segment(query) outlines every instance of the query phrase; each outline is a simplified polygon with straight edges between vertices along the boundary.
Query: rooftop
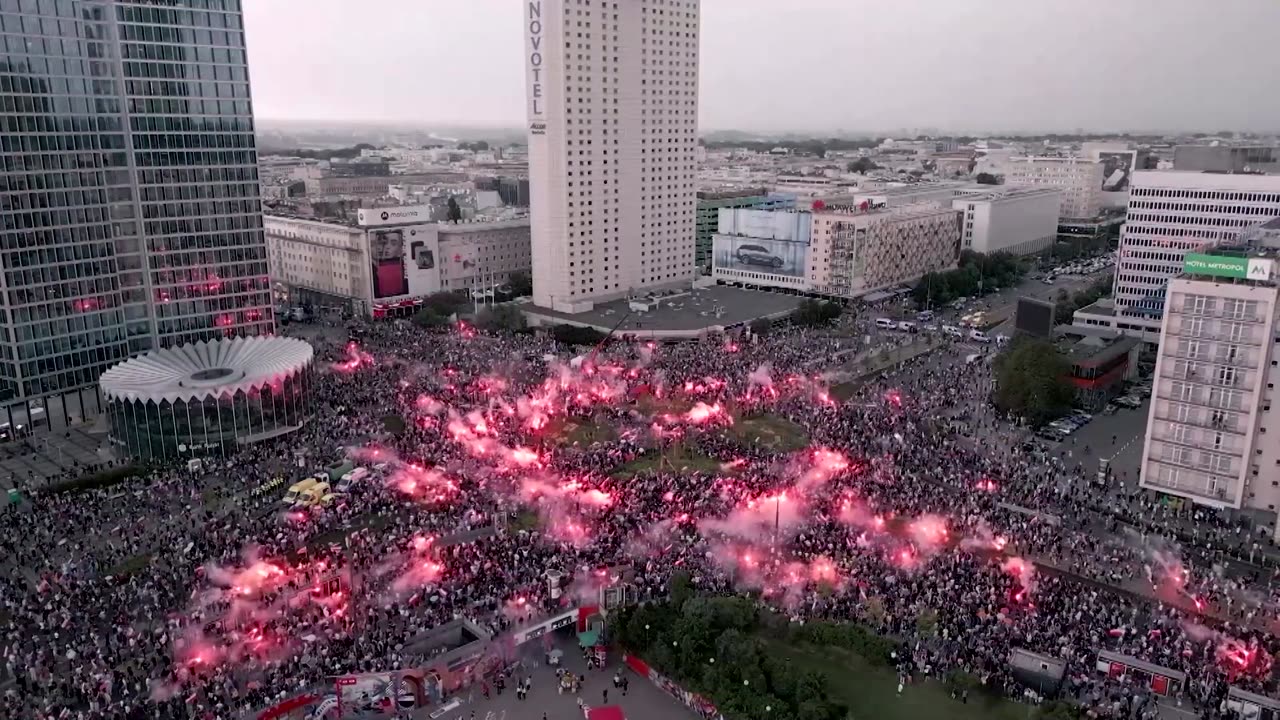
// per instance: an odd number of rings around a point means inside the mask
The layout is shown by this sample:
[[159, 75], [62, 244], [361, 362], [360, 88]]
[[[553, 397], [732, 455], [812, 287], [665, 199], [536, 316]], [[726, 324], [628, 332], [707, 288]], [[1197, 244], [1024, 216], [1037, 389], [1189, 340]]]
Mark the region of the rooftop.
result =
[[692, 337], [705, 330], [746, 324], [761, 317], [778, 317], [794, 311], [804, 299], [797, 296], [747, 290], [725, 285], [717, 285], [702, 289], [694, 289], [660, 299], [655, 305], [643, 298], [638, 301], [651, 303], [654, 309], [632, 312], [629, 300], [625, 299], [596, 304], [592, 311], [574, 314], [561, 312], [538, 306], [526, 305], [521, 308], [526, 314], [544, 319], [548, 324], [566, 323], [591, 327], [607, 333], [617, 325], [616, 333], [631, 333], [642, 336]]
[[701, 200], [707, 200], [728, 199], [746, 197], [767, 196], [767, 189], [763, 187], [752, 187], [748, 188], [724, 188], [712, 190], [699, 190], [696, 197]]
[[971, 191], [960, 191], [964, 193], [957, 200], [998, 202], [1004, 200], [1011, 200], [1036, 196], [1061, 195], [1062, 189], [1054, 186], [1036, 185], [1014, 185], [1012, 186], [993, 186], [997, 189], [983, 191], [975, 188]]
[[1061, 332], [1055, 345], [1074, 366], [1094, 366], [1101, 365], [1129, 352], [1141, 342], [1139, 339], [1122, 335], [1113, 330], [1102, 328], [1093, 328], [1070, 325], [1060, 326]]

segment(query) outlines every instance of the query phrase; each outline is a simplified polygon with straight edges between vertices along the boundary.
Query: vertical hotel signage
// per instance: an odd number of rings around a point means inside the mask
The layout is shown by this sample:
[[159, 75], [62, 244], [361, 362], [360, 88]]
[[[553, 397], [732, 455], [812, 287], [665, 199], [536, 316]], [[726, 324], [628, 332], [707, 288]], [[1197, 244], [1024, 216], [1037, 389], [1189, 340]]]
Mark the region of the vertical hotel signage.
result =
[[529, 131], [531, 135], [544, 135], [546, 131], [544, 86], [546, 78], [545, 68], [547, 48], [544, 43], [544, 21], [543, 10], [544, 0], [526, 0], [527, 11], [525, 24], [527, 69]]

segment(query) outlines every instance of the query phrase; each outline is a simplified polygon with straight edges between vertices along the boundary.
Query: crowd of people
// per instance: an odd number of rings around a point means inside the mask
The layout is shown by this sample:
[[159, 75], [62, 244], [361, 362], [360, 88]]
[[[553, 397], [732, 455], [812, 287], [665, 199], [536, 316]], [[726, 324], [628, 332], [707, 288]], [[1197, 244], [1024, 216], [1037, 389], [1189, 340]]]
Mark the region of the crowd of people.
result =
[[[828, 386], [833, 359], [870, 329], [847, 318], [839, 328], [781, 328], [766, 336], [659, 344], [615, 339], [596, 349], [570, 349], [538, 334], [487, 334], [464, 327], [435, 335], [398, 322], [360, 326], [358, 340], [315, 341], [324, 369], [314, 389], [314, 414], [296, 434], [246, 447], [201, 468], [163, 466], [109, 488], [73, 493], [33, 493], [27, 502], [4, 511], [0, 536], [0, 716], [100, 720], [238, 717], [338, 675], [396, 669], [423, 661], [413, 639], [450, 620], [466, 617], [498, 634], [595, 590], [601, 578], [632, 584], [639, 597], [663, 597], [679, 572], [707, 594], [759, 590], [761, 601], [795, 618], [856, 619], [904, 642], [900, 668], [904, 674], [969, 672], [994, 690], [1018, 695], [1007, 658], [1017, 647], [1066, 661], [1065, 693], [1096, 717], [1154, 717], [1149, 688], [1095, 671], [1096, 651], [1108, 649], [1187, 674], [1179, 700], [1209, 717], [1219, 711], [1228, 684], [1270, 693], [1275, 601], [1263, 577], [1232, 577], [1183, 559], [1166, 517], [1135, 502], [1117, 518], [1111, 499], [1053, 450], [1036, 446], [989, 407], [990, 367], [960, 360], [969, 350], [948, 346], [851, 385], [841, 399]], [[378, 470], [334, 505], [309, 510], [281, 506], [283, 488], [320, 468], [348, 458]], [[763, 415], [803, 430], [810, 448], [781, 448], [752, 422]], [[276, 476], [284, 478], [277, 493], [253, 492]], [[1213, 541], [1236, 531], [1208, 524]], [[511, 519], [538, 518], [517, 530]]]

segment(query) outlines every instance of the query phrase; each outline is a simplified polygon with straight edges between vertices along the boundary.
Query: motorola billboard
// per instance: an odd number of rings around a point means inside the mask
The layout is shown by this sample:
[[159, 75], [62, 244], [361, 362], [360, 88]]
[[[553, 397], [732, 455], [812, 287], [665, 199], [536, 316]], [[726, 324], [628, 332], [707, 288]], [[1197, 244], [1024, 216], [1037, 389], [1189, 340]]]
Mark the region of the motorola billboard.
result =
[[417, 223], [431, 223], [431, 208], [427, 205], [420, 206], [377, 208], [366, 208], [357, 210], [357, 224], [362, 227], [371, 227]]

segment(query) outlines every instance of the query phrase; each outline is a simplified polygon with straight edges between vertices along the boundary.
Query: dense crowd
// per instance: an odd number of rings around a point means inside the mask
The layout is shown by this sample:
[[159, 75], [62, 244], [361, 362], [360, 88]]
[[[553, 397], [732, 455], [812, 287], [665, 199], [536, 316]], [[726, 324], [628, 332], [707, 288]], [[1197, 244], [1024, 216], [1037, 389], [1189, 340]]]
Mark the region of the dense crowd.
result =
[[[576, 357], [546, 337], [461, 331], [435, 335], [390, 322], [361, 328], [358, 343], [317, 341], [326, 368], [315, 388], [315, 414], [301, 431], [198, 468], [158, 468], [114, 487], [80, 493], [40, 494], [0, 515], [0, 688], [0, 717], [102, 719], [235, 717], [338, 675], [401, 668], [424, 659], [414, 640], [433, 627], [462, 616], [500, 633], [594, 588], [600, 574], [634, 584], [641, 596], [663, 596], [677, 571], [711, 594], [757, 589], [763, 602], [795, 618], [857, 619], [905, 641], [898, 663], [904, 676], [965, 671], [1000, 692], [1017, 693], [1007, 662], [1011, 648], [1025, 648], [1067, 661], [1066, 692], [1097, 717], [1152, 717], [1155, 700], [1138, 684], [1096, 673], [1093, 656], [1105, 648], [1188, 674], [1181, 702], [1215, 714], [1230, 683], [1263, 693], [1274, 690], [1271, 673], [1273, 598], [1250, 577], [1233, 577], [1181, 560], [1167, 511], [1100, 491], [1056, 452], [1034, 445], [987, 406], [991, 369], [961, 360], [968, 351], [947, 346], [851, 386], [850, 396], [836, 400], [828, 388], [834, 357], [856, 354], [867, 328], [848, 319], [836, 329], [785, 329], [753, 341], [720, 339], [658, 345], [617, 340]], [[282, 509], [278, 496], [290, 483], [348, 456], [380, 470], [334, 505], [318, 510]], [[804, 429], [812, 448], [786, 452], [729, 424], [766, 412]], [[540, 523], [448, 543], [441, 540], [525, 516], [540, 515]], [[1255, 539], [1206, 520], [1206, 541], [1247, 548]], [[275, 494], [252, 491], [277, 476], [286, 480]], [[546, 571], [561, 572], [569, 584], [553, 593]], [[337, 577], [341, 591], [317, 594], [317, 583]], [[680, 467], [696, 456], [720, 467]], [[402, 417], [406, 426], [389, 430], [387, 415]], [[657, 457], [636, 472], [617, 471]]]

